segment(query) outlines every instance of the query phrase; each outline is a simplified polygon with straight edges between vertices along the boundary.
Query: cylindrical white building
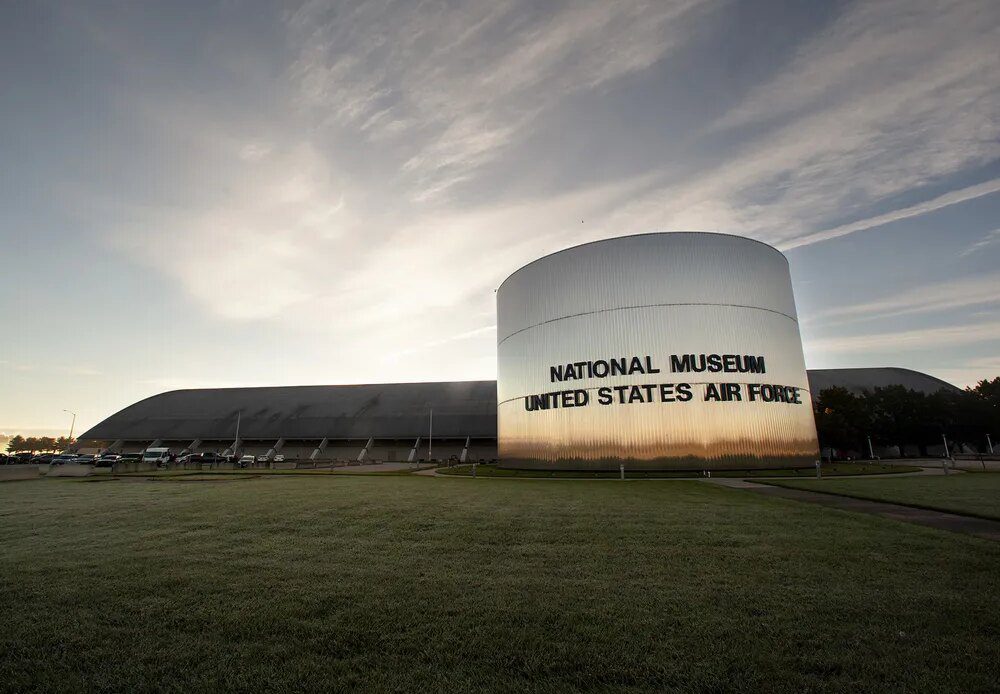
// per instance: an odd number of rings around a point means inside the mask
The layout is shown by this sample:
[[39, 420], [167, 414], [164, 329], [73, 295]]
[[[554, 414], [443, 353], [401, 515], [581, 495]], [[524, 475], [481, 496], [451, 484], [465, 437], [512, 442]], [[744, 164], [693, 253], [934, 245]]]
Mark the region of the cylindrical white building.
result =
[[788, 266], [785, 257], [773, 247], [750, 239], [723, 234], [678, 232], [635, 235], [585, 244], [544, 257], [514, 272], [498, 289], [498, 443], [500, 464], [509, 467], [567, 469], [672, 469], [709, 469], [811, 465], [819, 453]]

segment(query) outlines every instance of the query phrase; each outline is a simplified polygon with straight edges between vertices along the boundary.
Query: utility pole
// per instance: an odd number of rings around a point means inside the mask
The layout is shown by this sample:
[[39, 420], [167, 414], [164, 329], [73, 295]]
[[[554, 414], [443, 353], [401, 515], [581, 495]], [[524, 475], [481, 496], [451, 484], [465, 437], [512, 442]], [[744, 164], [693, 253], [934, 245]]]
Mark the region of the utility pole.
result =
[[233, 450], [232, 454], [234, 459], [236, 458], [238, 452], [239, 438], [239, 433], [241, 417], [241, 411], [242, 410], [238, 411], [238, 416], [236, 426], [236, 430], [235, 441], [233, 446]]
[[75, 419], [77, 415], [76, 413], [65, 409], [63, 411], [71, 414], [72, 416], [71, 426], [69, 431], [69, 435], [68, 439], [70, 443], [72, 442], [75, 425]]
[[433, 432], [433, 410], [431, 407], [430, 411], [429, 426], [428, 449], [428, 459], [430, 462], [433, 458], [432, 452]]

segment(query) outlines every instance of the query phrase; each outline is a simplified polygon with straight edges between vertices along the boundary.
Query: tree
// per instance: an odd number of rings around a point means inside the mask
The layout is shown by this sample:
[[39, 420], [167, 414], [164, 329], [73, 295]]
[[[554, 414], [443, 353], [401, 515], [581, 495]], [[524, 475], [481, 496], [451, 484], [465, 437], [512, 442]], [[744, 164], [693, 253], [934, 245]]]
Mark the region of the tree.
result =
[[835, 387], [821, 391], [813, 404], [821, 446], [842, 449], [864, 450], [861, 446], [866, 432], [871, 430], [872, 418], [866, 402], [845, 388]]
[[966, 391], [975, 397], [986, 402], [994, 409], [1000, 410], [1000, 375], [991, 380], [980, 380], [975, 387], [967, 387]]
[[965, 390], [978, 405], [978, 412], [982, 420], [982, 426], [981, 437], [990, 434], [995, 440], [1000, 438], [1000, 376], [990, 380], [981, 380], [974, 386]]
[[964, 391], [944, 390], [927, 394], [900, 386], [878, 387], [855, 394], [843, 388], [832, 388], [821, 391], [814, 402], [817, 429], [821, 446], [867, 453], [866, 437], [870, 436], [874, 445], [899, 447], [901, 454], [905, 446], [917, 446], [921, 455], [926, 455], [928, 445], [940, 445], [944, 436], [952, 443], [967, 444], [982, 451], [988, 433], [996, 438], [1000, 428], [1000, 378], [982, 381], [975, 387]]
[[11, 453], [21, 452], [25, 450], [25, 440], [23, 436], [19, 435], [16, 435], [9, 440], [7, 450]]

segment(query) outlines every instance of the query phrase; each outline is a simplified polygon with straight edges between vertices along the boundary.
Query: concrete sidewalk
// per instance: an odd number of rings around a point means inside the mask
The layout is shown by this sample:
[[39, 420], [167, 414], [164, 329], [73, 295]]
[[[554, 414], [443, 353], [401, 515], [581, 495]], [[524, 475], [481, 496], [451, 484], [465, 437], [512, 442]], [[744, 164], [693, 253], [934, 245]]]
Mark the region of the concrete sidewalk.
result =
[[849, 511], [858, 512], [974, 536], [1000, 542], [1000, 521], [919, 508], [905, 505], [859, 499], [833, 494], [766, 485], [746, 480], [715, 478], [704, 482], [773, 497], [777, 497]]

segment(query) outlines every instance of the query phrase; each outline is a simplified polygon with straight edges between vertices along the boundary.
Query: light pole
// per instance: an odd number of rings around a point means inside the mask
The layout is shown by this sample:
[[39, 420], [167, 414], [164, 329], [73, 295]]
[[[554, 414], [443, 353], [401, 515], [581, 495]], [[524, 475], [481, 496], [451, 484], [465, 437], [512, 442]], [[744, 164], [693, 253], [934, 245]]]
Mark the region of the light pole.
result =
[[70, 444], [73, 438], [73, 434], [75, 426], [75, 420], [77, 413], [64, 409], [61, 411], [63, 411], [72, 415], [71, 427], [70, 428], [68, 440]]

